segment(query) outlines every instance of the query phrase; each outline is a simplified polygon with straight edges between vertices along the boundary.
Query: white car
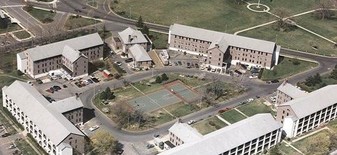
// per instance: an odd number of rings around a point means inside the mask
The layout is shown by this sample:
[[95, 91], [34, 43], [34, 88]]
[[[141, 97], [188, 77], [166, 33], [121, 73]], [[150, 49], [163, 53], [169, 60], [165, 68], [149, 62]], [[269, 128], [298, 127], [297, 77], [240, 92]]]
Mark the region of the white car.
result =
[[186, 123], [189, 125], [190, 125], [196, 122], [194, 121], [196, 120], [191, 120]]
[[100, 127], [97, 125], [90, 127], [89, 130], [90, 131], [92, 132], [98, 129]]

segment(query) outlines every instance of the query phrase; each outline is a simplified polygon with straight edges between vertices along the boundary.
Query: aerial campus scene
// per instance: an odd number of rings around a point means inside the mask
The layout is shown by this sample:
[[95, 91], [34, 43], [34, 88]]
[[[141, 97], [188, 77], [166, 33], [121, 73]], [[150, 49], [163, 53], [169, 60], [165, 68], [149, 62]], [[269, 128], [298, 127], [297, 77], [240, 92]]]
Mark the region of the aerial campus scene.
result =
[[0, 127], [0, 155], [70, 155], [74, 154], [167, 155], [316, 155], [337, 154], [337, 0], [0, 0], [0, 86], [1, 90]]

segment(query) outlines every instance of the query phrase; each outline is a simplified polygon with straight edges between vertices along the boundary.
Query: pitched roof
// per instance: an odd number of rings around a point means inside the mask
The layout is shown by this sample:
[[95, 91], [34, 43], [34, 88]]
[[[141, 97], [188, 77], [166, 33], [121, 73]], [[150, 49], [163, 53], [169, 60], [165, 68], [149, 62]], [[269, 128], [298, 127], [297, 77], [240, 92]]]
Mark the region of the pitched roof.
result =
[[273, 53], [275, 48], [275, 43], [273, 42], [262, 40], [246, 37], [235, 35], [209, 30], [183, 25], [178, 24], [174, 24], [170, 26], [170, 34], [178, 35], [181, 36], [185, 36], [191, 38], [212, 42], [216, 42], [224, 38], [230, 47], [231, 46], [238, 47], [248, 49], [260, 51], [269, 53]]
[[101, 38], [98, 34], [99, 33], [93, 33], [95, 34], [91, 34], [79, 37], [66, 40], [41, 46], [39, 46], [32, 48], [26, 50], [29, 56], [32, 60], [32, 61], [36, 61], [56, 56], [60, 56], [63, 52], [63, 50], [66, 45], [76, 50], [80, 50], [96, 46], [101, 45], [103, 44], [103, 40]]
[[65, 45], [63, 50], [62, 55], [63, 56], [71, 62], [72, 62], [76, 61], [79, 57], [83, 56], [79, 51], [75, 50], [67, 45]]
[[282, 127], [282, 124], [278, 122], [273, 118], [271, 114], [258, 114], [253, 116], [233, 124], [213, 132], [206, 135], [201, 139], [195, 142], [187, 143], [166, 151], [159, 155], [187, 155], [191, 154], [195, 155], [216, 154], [220, 154], [233, 148], [252, 140]]
[[[9, 86], [4, 87], [3, 90], [20, 108], [29, 118], [31, 120], [37, 125], [39, 129], [41, 129], [43, 133], [45, 133], [48, 138], [56, 145], [60, 144], [64, 139], [71, 133], [84, 136], [82, 132], [78, 129], [68, 120], [60, 113], [51, 108], [48, 108], [47, 104], [50, 104], [35, 88], [28, 84], [20, 81], [15, 81]], [[20, 90], [20, 95], [18, 95], [18, 90]]]
[[283, 104], [285, 106], [290, 106], [298, 118], [302, 118], [325, 108], [336, 103], [337, 103], [337, 95], [333, 95], [337, 90], [337, 85], [329, 85], [322, 88], [307, 94], [303, 97], [292, 100]]
[[221, 39], [217, 41], [213, 41], [208, 49], [211, 49], [216, 47], [217, 48], [224, 53], [227, 51], [229, 45], [224, 37], [221, 38]]
[[55, 102], [52, 103], [47, 106], [50, 107], [61, 113], [64, 113], [75, 109], [82, 108], [83, 106], [83, 104], [81, 100], [75, 96], [71, 97]]
[[291, 84], [290, 84], [285, 81], [276, 89], [282, 92], [295, 99], [306, 95], [308, 94], [304, 91], [303, 91], [296, 87]]
[[131, 46], [129, 49], [130, 52], [136, 62], [147, 61], [152, 61], [152, 60], [148, 54], [145, 50], [144, 47], [138, 44], [134, 44], [136, 45]]
[[133, 44], [142, 43], [146, 43], [148, 42], [146, 38], [144, 36], [141, 31], [132, 29], [133, 28], [129, 27], [128, 28], [121, 32], [118, 32], [119, 35], [121, 39], [124, 44]]
[[181, 139], [184, 143], [193, 142], [198, 140], [202, 138], [202, 135], [194, 128], [185, 123], [176, 122], [170, 129], [169, 127], [169, 132], [173, 133], [175, 135]]

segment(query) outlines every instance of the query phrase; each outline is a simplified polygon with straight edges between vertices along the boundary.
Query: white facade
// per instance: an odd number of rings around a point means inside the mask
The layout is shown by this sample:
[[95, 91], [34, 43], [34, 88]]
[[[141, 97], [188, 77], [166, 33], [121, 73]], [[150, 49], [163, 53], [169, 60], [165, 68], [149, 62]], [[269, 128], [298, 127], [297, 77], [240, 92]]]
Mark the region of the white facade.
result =
[[26, 73], [27, 72], [26, 68], [27, 70], [27, 65], [28, 61], [27, 57], [24, 56], [24, 53], [18, 53], [17, 56], [17, 70], [19, 70], [23, 73]]

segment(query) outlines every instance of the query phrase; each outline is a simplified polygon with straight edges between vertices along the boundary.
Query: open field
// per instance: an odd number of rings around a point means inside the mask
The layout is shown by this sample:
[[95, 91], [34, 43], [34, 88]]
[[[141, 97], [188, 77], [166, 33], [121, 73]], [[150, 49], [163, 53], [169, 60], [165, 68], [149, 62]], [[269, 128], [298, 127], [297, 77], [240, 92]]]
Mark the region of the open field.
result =
[[318, 65], [317, 63], [310, 62], [296, 59], [292, 58], [284, 57], [280, 57], [279, 61], [280, 61], [278, 65], [273, 68], [275, 69], [271, 70], [267, 70], [265, 69], [262, 74], [261, 80], [269, 80], [280, 79], [288, 77], [312, 68]]
[[245, 119], [246, 117], [235, 110], [233, 108], [232, 110], [228, 111], [225, 112], [220, 114], [220, 116], [230, 123], [232, 123], [232, 124], [241, 120]]
[[329, 152], [312, 152], [312, 149], [308, 150], [309, 147], [310, 149], [310, 144], [317, 140], [318, 139], [320, 139], [322, 141], [330, 141], [329, 138], [331, 133], [327, 130], [323, 130], [321, 131], [303, 139], [294, 143], [292, 143], [293, 146], [300, 150], [305, 154], [325, 154]]
[[163, 49], [167, 48], [168, 39], [168, 35], [166, 34], [165, 34], [154, 32], [150, 31], [152, 32], [149, 32], [149, 36], [151, 40], [153, 43], [154, 48], [159, 49]]
[[[214, 30], [232, 33], [239, 30], [252, 26], [275, 20], [276, 18], [266, 13], [255, 13], [250, 11], [246, 8], [246, 4], [240, 5], [231, 0], [213, 0], [209, 1], [191, 0], [173, 0], [169, 1], [163, 0], [132, 0], [126, 1], [122, 0], [118, 0], [118, 3], [110, 3], [115, 12], [125, 17], [130, 17], [137, 20], [139, 16], [142, 16], [143, 20], [149, 22], [169, 25], [176, 23], [184, 24]], [[173, 7], [175, 11], [172, 11]]]
[[32, 8], [24, 7], [25, 12], [26, 11], [32, 16], [38, 20], [43, 23], [48, 23], [53, 22], [53, 19], [56, 14], [55, 12], [43, 10], [38, 9], [34, 8]]
[[299, 153], [291, 147], [286, 144], [287, 143], [282, 142], [279, 146], [279, 149], [282, 154], [283, 155], [302, 155]]
[[87, 26], [95, 24], [100, 23], [100, 21], [92, 19], [86, 18], [79, 16], [73, 16], [75, 15], [68, 17], [67, 22], [66, 20], [65, 26], [64, 26], [66, 30], [70, 30], [78, 28]]
[[0, 34], [9, 32], [22, 29], [18, 24], [9, 24], [9, 26], [5, 29], [1, 29], [0, 27]]
[[226, 126], [227, 126], [227, 124], [223, 122], [215, 116], [214, 116], [212, 117], [211, 117], [196, 123], [191, 126], [195, 128], [199, 131], [197, 132], [202, 133], [200, 134], [205, 135], [212, 132], [222, 128]]
[[[337, 55], [337, 49], [335, 49], [333, 44], [318, 37], [298, 28], [296, 28], [293, 30], [286, 32], [279, 31], [274, 29], [272, 25], [269, 25], [262, 27], [241, 33], [239, 35], [261, 39], [271, 41], [273, 41], [285, 48], [288, 48], [322, 55], [333, 55], [331, 56]], [[318, 47], [318, 49], [313, 49], [314, 45]], [[301, 25], [304, 26], [305, 28], [305, 25]]]
[[[336, 18], [332, 19], [324, 19], [324, 20], [316, 18], [313, 14], [314, 13], [309, 13], [311, 14], [308, 14], [300, 16], [293, 18], [292, 19], [298, 24], [319, 34], [332, 40], [336, 42], [337, 42], [337, 22]], [[333, 11], [336, 13], [337, 13], [337, 11]]]
[[22, 31], [18, 31], [13, 33], [13, 35], [14, 35], [19, 39], [25, 39], [31, 37], [31, 36], [27, 31], [23, 30]]
[[15, 140], [15, 144], [21, 152], [22, 154], [37, 155], [39, 154], [26, 142], [26, 141], [22, 139], [17, 139], [19, 140]]
[[266, 105], [261, 102], [263, 101], [257, 100], [253, 100], [255, 101], [246, 104], [237, 108], [239, 110], [248, 116], [252, 116], [259, 113], [271, 113], [273, 116], [275, 113], [271, 108]]

